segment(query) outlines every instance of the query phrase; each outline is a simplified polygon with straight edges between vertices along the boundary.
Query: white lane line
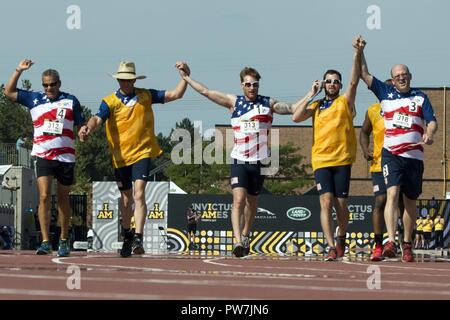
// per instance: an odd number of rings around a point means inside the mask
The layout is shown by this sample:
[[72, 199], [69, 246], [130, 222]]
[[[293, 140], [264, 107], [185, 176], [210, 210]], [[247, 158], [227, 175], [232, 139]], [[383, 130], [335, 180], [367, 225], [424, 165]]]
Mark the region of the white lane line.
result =
[[[410, 270], [427, 271], [446, 272], [450, 273], [450, 268], [448, 269], [428, 268], [411, 266], [403, 265], [404, 266], [394, 265], [389, 264], [391, 263], [386, 263], [382, 262], [378, 263], [365, 264], [357, 262], [347, 261], [342, 261], [342, 262], [347, 264], [354, 265], [364, 266], [368, 267], [370, 265], [374, 265], [385, 268], [390, 268], [405, 269]], [[406, 263], [404, 264], [408, 264], [410, 263]]]
[[209, 296], [188, 296], [176, 294], [177, 295], [170, 295], [168, 294], [162, 295], [135, 294], [117, 293], [90, 292], [74, 291], [48, 290], [13, 289], [11, 288], [0, 288], [0, 295], [14, 295], [36, 297], [42, 297], [65, 298], [86, 299], [88, 298], [102, 300], [100, 299], [109, 300], [117, 299], [120, 300], [161, 300], [166, 299], [171, 300], [175, 299], [204, 300], [209, 300], [213, 299], [218, 300], [222, 299], [225, 300], [251, 300], [251, 297], [238, 297], [234, 296], [230, 297], [224, 296], [213, 297]]
[[[353, 288], [334, 286], [319, 286], [288, 283], [290, 284], [270, 283], [256, 283], [247, 281], [251, 276], [244, 279], [232, 280], [227, 279], [219, 280], [212, 280], [196, 279], [192, 280], [170, 279], [135, 279], [112, 277], [95, 277], [83, 276], [81, 281], [110, 282], [150, 284], [175, 285], [195, 286], [232, 287], [254, 289], [269, 289], [296, 290], [343, 292], [390, 293], [409, 295], [418, 295], [417, 291], [406, 288], [404, 289], [392, 289], [370, 290], [366, 289], [366, 280], [352, 279], [323, 279], [319, 278], [311, 279], [305, 278], [302, 280], [323, 281], [335, 283], [340, 281], [360, 283], [360, 287]], [[416, 288], [421, 287], [422, 289], [429, 288], [449, 288], [450, 284], [444, 283], [439, 283], [435, 284], [411, 281], [383, 281], [383, 283], [390, 283], [398, 285], [404, 285], [407, 287]], [[0, 274], [0, 277], [47, 280], [66, 280], [66, 276], [35, 275], [17, 274]], [[136, 294], [132, 296], [126, 296], [126, 294], [119, 296], [112, 294], [108, 298], [127, 299], [156, 299], [157, 296]], [[450, 296], [450, 290], [425, 290], [427, 295], [436, 294], [434, 295]], [[35, 291], [39, 296], [39, 290], [30, 289], [29, 292]], [[107, 293], [99, 293], [106, 297]], [[97, 296], [94, 298], [105, 298], [102, 296]], [[3, 294], [12, 294], [9, 291]], [[72, 293], [67, 294], [72, 297]], [[15, 289], [6, 289], [9, 290], [17, 290]], [[78, 297], [81, 295], [74, 294]], [[212, 295], [207, 298], [211, 299]], [[252, 300], [252, 297], [247, 298]]]
[[[213, 258], [211, 259], [207, 259], [201, 260], [205, 263], [221, 266], [228, 267], [235, 267], [244, 268], [246, 267], [254, 269], [288, 270], [292, 270], [311, 271], [327, 273], [331, 272], [335, 275], [343, 274], [348, 275], [350, 272], [356, 274], [367, 274], [367, 270], [347, 270], [315, 268], [311, 268], [302, 266], [296, 267], [271, 266], [267, 266], [251, 265], [252, 266], [237, 265], [229, 263], [220, 263], [216, 261], [224, 260], [224, 258]], [[450, 268], [447, 274], [441, 274], [417, 272], [409, 273], [411, 275], [417, 275], [431, 277], [450, 277]], [[372, 265], [387, 266], [382, 264], [366, 263], [351, 263], [347, 261], [343, 260], [342, 262], [355, 265], [367, 267]], [[384, 271], [384, 274], [391, 275], [403, 275], [405, 272], [388, 272]], [[429, 267], [424, 269], [429, 270]], [[401, 268], [405, 268], [404, 266]]]

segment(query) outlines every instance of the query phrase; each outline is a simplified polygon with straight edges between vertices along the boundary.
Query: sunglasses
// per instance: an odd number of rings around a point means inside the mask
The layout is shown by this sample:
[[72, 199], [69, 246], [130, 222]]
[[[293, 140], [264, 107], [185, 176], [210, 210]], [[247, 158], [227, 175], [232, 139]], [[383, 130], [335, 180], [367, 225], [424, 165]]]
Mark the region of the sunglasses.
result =
[[259, 82], [255, 82], [251, 83], [250, 82], [247, 82], [243, 83], [244, 86], [248, 88], [252, 87], [254, 88], [258, 88], [259, 86]]
[[341, 81], [337, 79], [327, 79], [323, 81], [325, 82], [323, 83], [330, 84], [341, 84]]
[[50, 87], [52, 88], [57, 86], [58, 84], [58, 82], [53, 82], [51, 83], [47, 83], [49, 84], [42, 83], [42, 86], [45, 88]]

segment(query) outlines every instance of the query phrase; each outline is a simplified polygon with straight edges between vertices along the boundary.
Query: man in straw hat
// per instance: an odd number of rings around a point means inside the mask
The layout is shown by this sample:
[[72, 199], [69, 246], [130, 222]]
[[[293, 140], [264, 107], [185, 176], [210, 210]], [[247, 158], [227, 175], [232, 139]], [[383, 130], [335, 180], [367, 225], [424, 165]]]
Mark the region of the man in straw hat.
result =
[[[128, 61], [121, 61], [117, 73], [112, 75], [119, 82], [119, 89], [103, 99], [97, 114], [90, 118], [86, 125], [80, 128], [79, 137], [81, 141], [85, 141], [90, 134], [98, 130], [102, 123], [105, 122], [107, 139], [112, 157], [112, 162], [118, 187], [121, 193], [122, 233], [124, 240], [122, 248], [120, 253], [122, 257], [130, 257], [131, 253], [138, 254], [145, 253], [143, 246], [143, 231], [147, 209], [145, 198], [145, 191], [151, 159], [163, 154], [154, 133], [154, 118], [152, 110], [152, 104], [165, 103], [182, 98], [188, 84], [182, 79], [173, 90], [160, 90], [136, 88], [134, 85], [137, 79], [144, 79], [146, 76], [136, 76], [135, 63]], [[133, 202], [136, 231], [134, 235], [130, 228], [130, 224], [133, 213]], [[190, 70], [184, 62], [177, 62], [175, 66], [177, 69]], [[134, 192], [132, 187], [134, 181]]]

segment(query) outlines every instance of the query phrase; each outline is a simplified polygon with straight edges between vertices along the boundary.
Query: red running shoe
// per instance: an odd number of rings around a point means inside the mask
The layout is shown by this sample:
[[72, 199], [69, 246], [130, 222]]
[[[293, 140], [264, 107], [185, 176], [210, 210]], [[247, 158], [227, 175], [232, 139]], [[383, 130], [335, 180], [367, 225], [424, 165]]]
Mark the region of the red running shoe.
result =
[[335, 247], [329, 247], [327, 255], [325, 259], [325, 261], [336, 261], [337, 259], [337, 255], [338, 257], [337, 251]]
[[391, 241], [389, 241], [385, 244], [382, 255], [384, 257], [392, 258], [395, 258], [397, 254], [397, 250], [395, 242]]
[[373, 248], [372, 254], [370, 258], [371, 261], [380, 261], [384, 260], [383, 253], [383, 245], [381, 244], [376, 244], [374, 250]]
[[414, 262], [414, 258], [412, 250], [412, 245], [409, 243], [404, 243], [402, 249], [403, 252], [402, 257], [402, 262]]

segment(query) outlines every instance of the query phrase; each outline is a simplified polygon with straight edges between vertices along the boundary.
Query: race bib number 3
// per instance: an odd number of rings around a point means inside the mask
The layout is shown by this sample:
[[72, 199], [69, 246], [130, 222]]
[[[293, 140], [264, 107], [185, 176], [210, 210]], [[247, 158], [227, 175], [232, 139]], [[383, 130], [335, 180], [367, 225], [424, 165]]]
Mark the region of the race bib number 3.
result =
[[246, 120], [242, 120], [241, 123], [241, 128], [242, 132], [247, 134], [252, 133], [259, 133], [259, 121], [257, 120], [248, 121]]
[[52, 135], [61, 135], [63, 131], [63, 122], [56, 121], [52, 121], [47, 119], [45, 119], [44, 123], [44, 127], [43, 129], [44, 133]]
[[406, 129], [410, 129], [412, 126], [412, 116], [410, 116], [410, 115], [398, 112], [397, 111], [394, 115], [393, 122], [393, 126], [400, 128]]

